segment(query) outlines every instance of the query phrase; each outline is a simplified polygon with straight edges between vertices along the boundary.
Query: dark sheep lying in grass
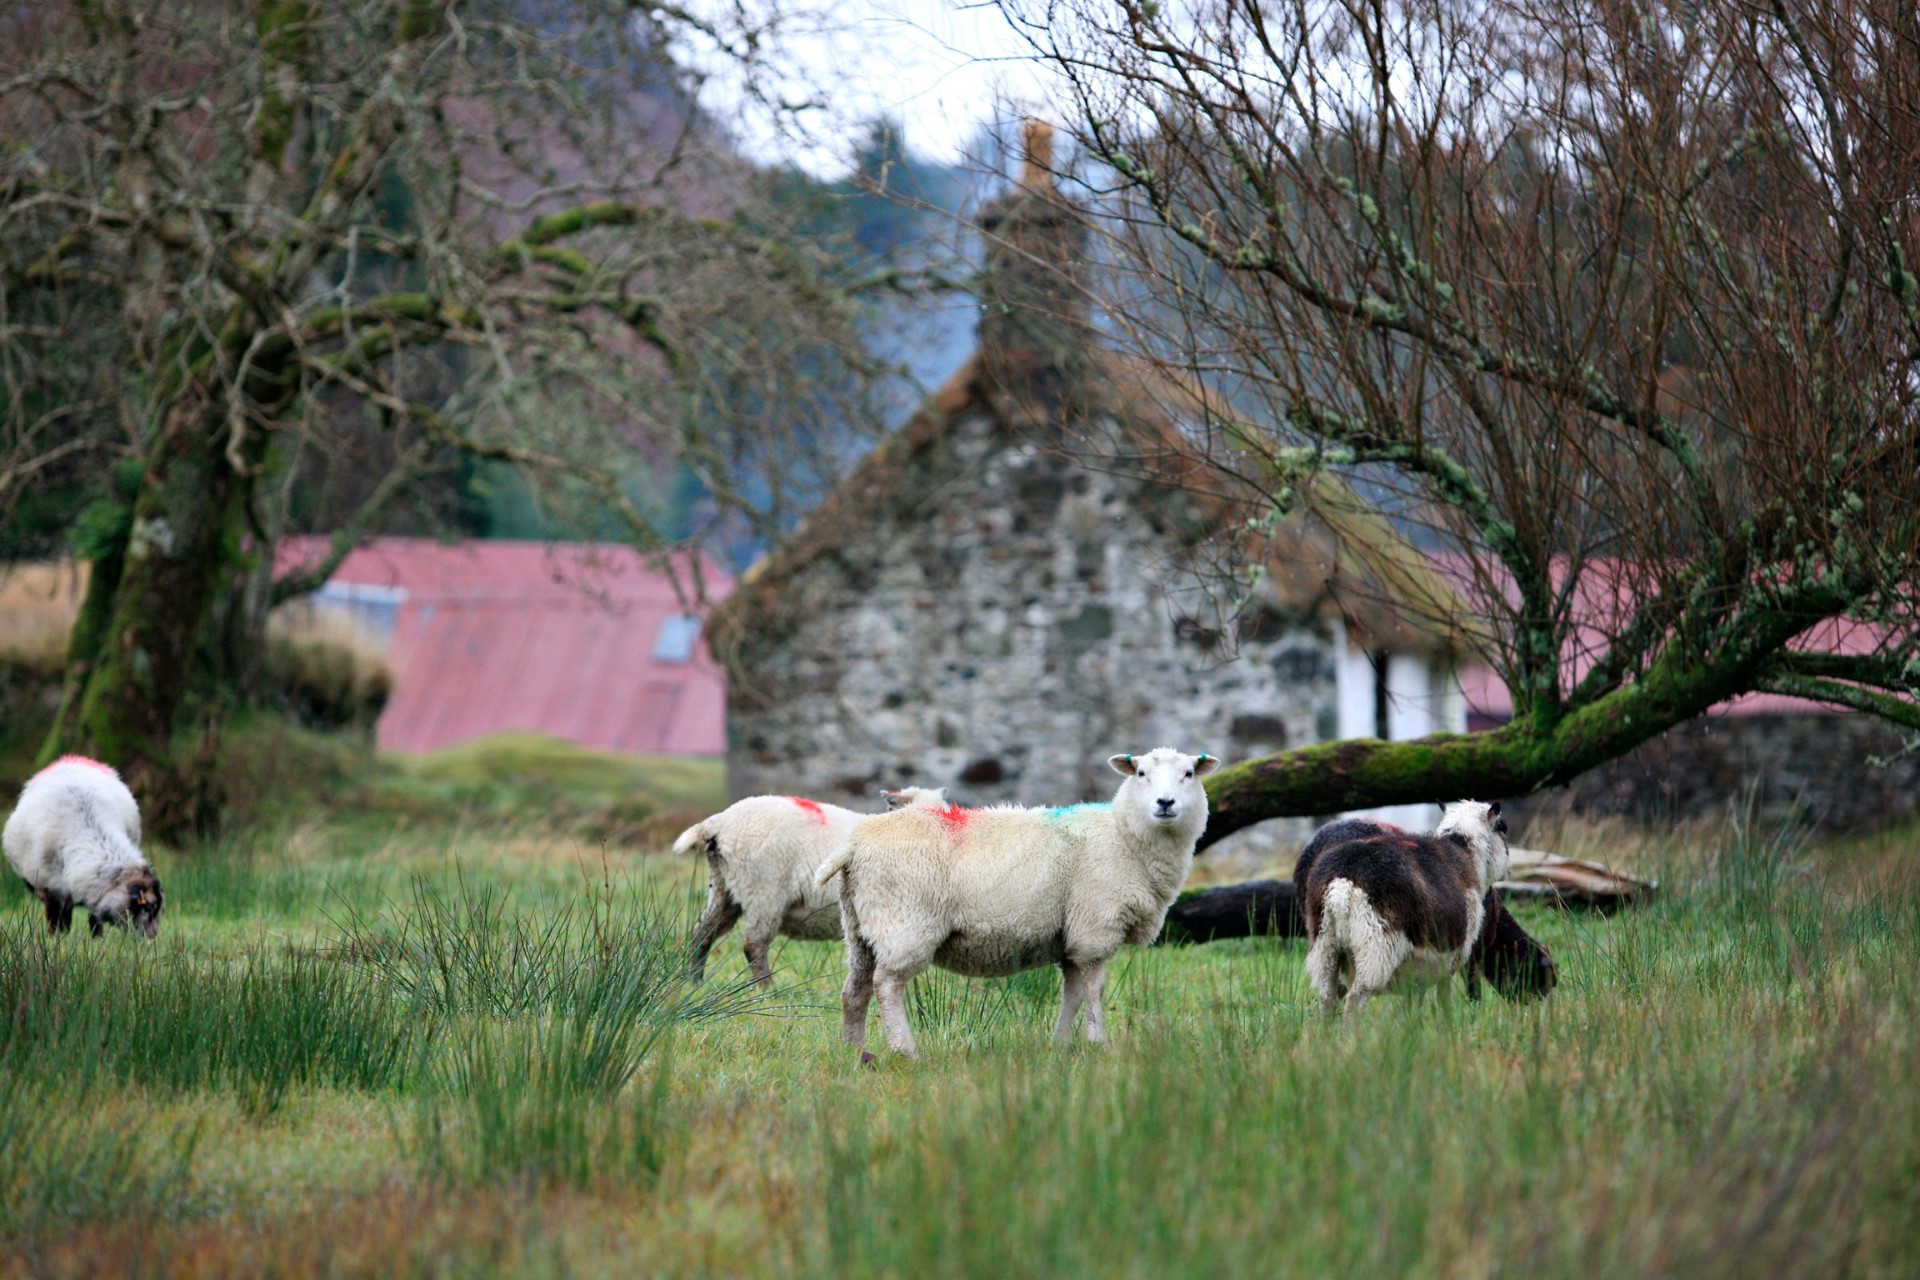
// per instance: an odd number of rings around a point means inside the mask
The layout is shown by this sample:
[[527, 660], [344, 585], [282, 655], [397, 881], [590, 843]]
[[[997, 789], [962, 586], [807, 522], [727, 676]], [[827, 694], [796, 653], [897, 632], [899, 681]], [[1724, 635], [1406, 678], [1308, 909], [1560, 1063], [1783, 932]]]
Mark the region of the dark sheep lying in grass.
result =
[[[1557, 968], [1547, 948], [1531, 936], [1507, 910], [1497, 892], [1490, 888], [1483, 903], [1484, 923], [1471, 951], [1465, 972], [1468, 999], [1480, 998], [1480, 983], [1483, 978], [1505, 999], [1516, 1000], [1546, 996], [1557, 985]], [[1410, 834], [1392, 824], [1369, 819], [1341, 819], [1322, 827], [1305, 846], [1296, 864], [1289, 903], [1298, 917], [1298, 930], [1268, 930], [1294, 936], [1306, 936], [1301, 887], [1310, 875], [1312, 864], [1323, 850], [1348, 842], [1385, 834], [1403, 836]]]
[[1295, 872], [1311, 942], [1306, 968], [1328, 1015], [1344, 999], [1346, 1012], [1353, 1015], [1378, 992], [1437, 986], [1445, 997], [1453, 976], [1467, 968], [1487, 924], [1493, 883], [1508, 872], [1506, 825], [1497, 804], [1463, 801], [1450, 805], [1432, 836], [1417, 835], [1379, 824], [1369, 829], [1334, 832], [1306, 859], [1305, 875]]
[[1486, 900], [1486, 916], [1465, 974], [1468, 999], [1479, 999], [1479, 983], [1483, 977], [1507, 1000], [1546, 996], [1557, 984], [1557, 969], [1546, 947], [1529, 935], [1505, 907], [1497, 892], [1490, 891]]
[[67, 932], [75, 906], [88, 910], [91, 933], [99, 937], [105, 924], [132, 925], [145, 937], [154, 937], [164, 901], [160, 884], [139, 848], [140, 820], [136, 800], [112, 767], [83, 757], [67, 755], [30, 778], [0, 837], [8, 861], [43, 904], [50, 933]]

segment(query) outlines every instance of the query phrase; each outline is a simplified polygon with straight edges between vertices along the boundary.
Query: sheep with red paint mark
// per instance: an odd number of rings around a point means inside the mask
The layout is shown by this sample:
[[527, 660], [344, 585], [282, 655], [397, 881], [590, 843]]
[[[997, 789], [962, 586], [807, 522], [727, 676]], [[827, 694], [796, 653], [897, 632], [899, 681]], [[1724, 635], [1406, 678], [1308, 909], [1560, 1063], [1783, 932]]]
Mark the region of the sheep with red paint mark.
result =
[[164, 900], [160, 883], [140, 848], [140, 818], [137, 801], [112, 767], [84, 757], [64, 756], [29, 779], [0, 837], [7, 860], [43, 905], [50, 933], [68, 932], [75, 907], [87, 910], [91, 934], [99, 937], [105, 925], [132, 926], [147, 938], [155, 936]]
[[1195, 846], [1207, 820], [1207, 798], [1200, 779], [1219, 763], [1207, 754], [1192, 756], [1164, 747], [1142, 755], [1114, 755], [1108, 763], [1125, 777], [1111, 803], [1052, 808], [933, 809], [896, 812], [862, 822], [843, 850], [819, 868], [820, 883], [844, 880], [840, 897], [850, 971], [843, 994], [843, 1035], [850, 1045], [864, 1042], [868, 1009], [877, 993], [888, 1042], [898, 1054], [918, 1056], [903, 997], [907, 982], [930, 964], [969, 976], [996, 976], [1054, 964], [1063, 970], [1063, 1000], [1054, 1038], [1068, 1041], [1083, 1004], [1087, 1040], [1106, 1040], [1102, 996], [1107, 965], [1124, 944], [1145, 945], [1154, 940], [1190, 869]]
[[[858, 822], [872, 816], [805, 798], [786, 796], [749, 797], [685, 830], [672, 845], [675, 853], [703, 852], [709, 867], [708, 900], [691, 940], [690, 977], [701, 980], [711, 948], [736, 924], [744, 920], [744, 952], [755, 981], [764, 987], [772, 982], [768, 951], [777, 934], [801, 940], [829, 940], [841, 937], [838, 886], [815, 885], [814, 869], [844, 843]], [[910, 788], [882, 793], [891, 808], [947, 805], [944, 789]]]
[[1355, 824], [1353, 838], [1312, 842], [1294, 883], [1302, 902], [1310, 943], [1305, 967], [1329, 1017], [1342, 1006], [1349, 1016], [1358, 1012], [1375, 993], [1437, 987], [1444, 997], [1454, 975], [1467, 969], [1489, 921], [1488, 903], [1493, 882], [1509, 874], [1508, 827], [1497, 803], [1463, 801], [1449, 805], [1432, 835], [1418, 835], [1390, 827]]

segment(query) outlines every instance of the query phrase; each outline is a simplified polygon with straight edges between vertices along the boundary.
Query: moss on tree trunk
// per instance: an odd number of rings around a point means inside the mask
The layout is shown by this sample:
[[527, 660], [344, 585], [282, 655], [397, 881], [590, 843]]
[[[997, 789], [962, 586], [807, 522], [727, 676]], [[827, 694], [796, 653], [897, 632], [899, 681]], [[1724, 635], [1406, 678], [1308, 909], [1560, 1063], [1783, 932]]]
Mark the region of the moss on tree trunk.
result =
[[72, 663], [62, 711], [42, 755], [81, 752], [116, 765], [140, 799], [149, 828], [164, 834], [196, 820], [206, 810], [206, 779], [182, 779], [173, 759], [172, 740], [220, 580], [237, 555], [242, 482], [226, 455], [223, 420], [216, 403], [198, 387], [190, 387], [173, 404], [150, 453], [122, 553], [97, 564], [70, 649]]
[[1699, 715], [1713, 705], [1752, 687], [1758, 656], [1769, 653], [1809, 625], [1807, 617], [1784, 613], [1753, 618], [1741, 641], [1702, 661], [1677, 646], [1668, 650], [1639, 679], [1585, 705], [1553, 714], [1518, 718], [1498, 730], [1482, 733], [1438, 734], [1399, 743], [1367, 738], [1310, 745], [1225, 767], [1206, 778], [1211, 809], [1201, 848], [1242, 828], [1274, 817], [1326, 815], [1383, 805], [1510, 797], [1566, 782]]

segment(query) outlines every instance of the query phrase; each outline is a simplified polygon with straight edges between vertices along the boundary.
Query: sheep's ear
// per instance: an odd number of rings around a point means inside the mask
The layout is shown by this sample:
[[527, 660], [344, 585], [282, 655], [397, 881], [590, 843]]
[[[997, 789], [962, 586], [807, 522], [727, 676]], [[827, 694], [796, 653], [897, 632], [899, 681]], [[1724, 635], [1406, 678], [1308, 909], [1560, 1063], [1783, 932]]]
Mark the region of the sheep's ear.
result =
[[1130, 754], [1117, 754], [1110, 757], [1108, 763], [1115, 771], [1128, 776], [1138, 776], [1138, 771], [1134, 756]]
[[1194, 772], [1196, 776], [1204, 776], [1219, 767], [1220, 760], [1206, 753], [1202, 753], [1195, 759]]
[[1489, 803], [1487, 807], [1488, 817], [1490, 818], [1499, 816], [1501, 812], [1501, 806], [1498, 800]]

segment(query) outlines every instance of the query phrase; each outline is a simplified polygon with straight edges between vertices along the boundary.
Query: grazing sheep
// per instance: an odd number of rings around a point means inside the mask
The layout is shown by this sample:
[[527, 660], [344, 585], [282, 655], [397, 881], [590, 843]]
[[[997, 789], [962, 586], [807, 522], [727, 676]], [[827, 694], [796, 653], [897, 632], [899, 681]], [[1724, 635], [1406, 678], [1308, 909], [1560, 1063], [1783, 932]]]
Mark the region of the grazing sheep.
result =
[[[1506, 1000], [1548, 995], [1557, 983], [1557, 970], [1548, 950], [1525, 930], [1506, 909], [1497, 892], [1490, 889], [1483, 905], [1485, 917], [1465, 970], [1468, 999], [1478, 1000], [1480, 979], [1485, 978]], [[1344, 819], [1328, 824], [1315, 833], [1299, 856], [1293, 875], [1293, 886], [1302, 897], [1316, 857], [1326, 849], [1355, 840], [1379, 836], [1405, 836], [1410, 834], [1393, 824], [1367, 819]]]
[[1114, 755], [1108, 763], [1126, 777], [1111, 803], [1047, 809], [1018, 808], [907, 810], [871, 819], [857, 827], [845, 848], [819, 868], [820, 883], [844, 876], [841, 900], [850, 971], [843, 994], [843, 1035], [849, 1044], [863, 1044], [868, 1010], [876, 989], [889, 1046], [906, 1057], [918, 1056], [903, 997], [907, 982], [930, 963], [967, 976], [996, 976], [1056, 963], [1065, 977], [1056, 1040], [1070, 1039], [1076, 1014], [1085, 1003], [1087, 1040], [1105, 1041], [1102, 999], [1106, 965], [1125, 942], [1143, 946], [1154, 939], [1191, 866], [1194, 847], [1206, 822], [1207, 799], [1200, 781], [1219, 761], [1161, 748], [1144, 755]]
[[132, 924], [144, 937], [154, 937], [163, 904], [161, 885], [140, 850], [140, 816], [134, 797], [112, 767], [80, 756], [65, 756], [30, 778], [0, 837], [8, 861], [43, 904], [50, 933], [67, 932], [76, 905], [88, 910], [91, 933], [99, 937], [105, 924]]
[[1546, 996], [1557, 984], [1557, 968], [1547, 948], [1527, 933], [1506, 908], [1497, 893], [1489, 892], [1486, 903], [1486, 916], [1466, 973], [1468, 999], [1479, 999], [1479, 981], [1484, 976], [1506, 1000]]
[[1310, 841], [1303, 880], [1296, 872], [1310, 939], [1307, 970], [1329, 1016], [1344, 996], [1346, 1013], [1355, 1014], [1375, 993], [1441, 984], [1443, 996], [1453, 975], [1466, 968], [1488, 920], [1487, 903], [1493, 882], [1508, 873], [1507, 827], [1497, 804], [1464, 801], [1449, 805], [1433, 835], [1425, 836], [1351, 819], [1318, 848]]
[[[744, 917], [744, 952], [756, 983], [767, 987], [773, 980], [767, 952], [776, 933], [803, 940], [826, 940], [841, 937], [838, 886], [817, 887], [813, 873], [821, 861], [841, 847], [857, 822], [872, 816], [798, 797], [760, 796], [744, 799], [682, 832], [672, 849], [682, 855], [701, 848], [709, 864], [709, 897], [692, 939], [689, 974], [697, 982], [704, 976], [705, 963], [715, 942]], [[910, 788], [882, 792], [890, 807], [946, 807], [945, 789]]]

